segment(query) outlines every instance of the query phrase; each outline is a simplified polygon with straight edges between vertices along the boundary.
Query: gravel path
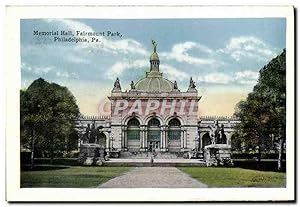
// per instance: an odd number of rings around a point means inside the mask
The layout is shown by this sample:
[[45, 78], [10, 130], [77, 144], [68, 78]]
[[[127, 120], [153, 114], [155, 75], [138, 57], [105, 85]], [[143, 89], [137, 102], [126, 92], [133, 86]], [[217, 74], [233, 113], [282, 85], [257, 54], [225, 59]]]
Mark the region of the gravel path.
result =
[[174, 167], [137, 167], [123, 175], [112, 179], [98, 186], [100, 188], [199, 188], [208, 187], [204, 184], [191, 177], [185, 173]]

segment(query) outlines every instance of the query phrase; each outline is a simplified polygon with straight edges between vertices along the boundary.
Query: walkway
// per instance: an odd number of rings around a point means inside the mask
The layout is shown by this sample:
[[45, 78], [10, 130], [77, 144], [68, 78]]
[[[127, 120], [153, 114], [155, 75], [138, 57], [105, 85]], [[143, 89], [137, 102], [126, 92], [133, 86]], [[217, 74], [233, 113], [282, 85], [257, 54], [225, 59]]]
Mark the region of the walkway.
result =
[[132, 170], [121, 176], [112, 179], [100, 185], [99, 188], [201, 188], [208, 186], [204, 184], [191, 177], [185, 173], [174, 167], [137, 167]]
[[206, 166], [205, 162], [201, 161], [197, 159], [154, 159], [154, 163], [150, 163], [150, 158], [139, 158], [133, 159], [115, 158], [110, 158], [109, 161], [104, 162], [106, 166], [128, 166], [145, 167], [149, 167], [153, 166], [158, 167], [171, 167], [188, 166]]

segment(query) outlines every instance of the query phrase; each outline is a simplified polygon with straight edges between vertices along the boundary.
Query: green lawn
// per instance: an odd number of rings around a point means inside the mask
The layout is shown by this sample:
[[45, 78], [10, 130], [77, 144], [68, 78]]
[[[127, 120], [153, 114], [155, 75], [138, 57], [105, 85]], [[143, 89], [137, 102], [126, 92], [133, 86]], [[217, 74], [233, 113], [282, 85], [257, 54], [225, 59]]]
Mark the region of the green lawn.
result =
[[208, 167], [210, 168], [202, 167], [180, 167], [179, 169], [188, 174], [192, 177], [206, 184], [210, 187], [285, 187], [285, 178], [286, 174], [278, 172], [271, 172], [251, 170], [239, 168], [226, 168]]
[[21, 187], [55, 187], [60, 188], [58, 187], [73, 188], [94, 187], [126, 172], [132, 168], [130, 167], [76, 167], [71, 167], [63, 169], [52, 170], [48, 170], [26, 171], [21, 171]]

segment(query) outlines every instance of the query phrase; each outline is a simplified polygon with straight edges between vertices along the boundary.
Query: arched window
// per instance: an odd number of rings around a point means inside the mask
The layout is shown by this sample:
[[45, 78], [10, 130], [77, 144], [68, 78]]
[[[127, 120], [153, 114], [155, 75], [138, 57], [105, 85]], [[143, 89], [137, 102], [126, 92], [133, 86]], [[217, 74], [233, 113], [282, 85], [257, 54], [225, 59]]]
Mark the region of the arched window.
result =
[[148, 126], [156, 126], [154, 127], [160, 126], [160, 122], [157, 118], [153, 118], [148, 122]]
[[133, 119], [129, 120], [127, 125], [130, 126], [135, 126], [139, 127], [140, 123], [139, 122], [136, 118], [131, 118]]
[[176, 118], [174, 118], [170, 120], [168, 124], [169, 125], [168, 136], [169, 140], [180, 140], [181, 136], [181, 132], [180, 128], [181, 124], [179, 120]]
[[180, 121], [176, 118], [174, 118], [169, 121], [169, 125], [170, 127], [179, 126], [181, 125]]
[[128, 125], [127, 135], [127, 139], [130, 140], [139, 140], [140, 138], [140, 125], [139, 121], [135, 118], [131, 118], [133, 119], [129, 120], [127, 125]]
[[154, 144], [158, 146], [159, 146], [161, 136], [160, 136], [161, 134], [160, 129], [159, 125], [160, 127], [160, 121], [156, 118], [151, 118], [153, 119], [149, 120], [148, 125], [148, 141], [150, 141], [150, 144]]

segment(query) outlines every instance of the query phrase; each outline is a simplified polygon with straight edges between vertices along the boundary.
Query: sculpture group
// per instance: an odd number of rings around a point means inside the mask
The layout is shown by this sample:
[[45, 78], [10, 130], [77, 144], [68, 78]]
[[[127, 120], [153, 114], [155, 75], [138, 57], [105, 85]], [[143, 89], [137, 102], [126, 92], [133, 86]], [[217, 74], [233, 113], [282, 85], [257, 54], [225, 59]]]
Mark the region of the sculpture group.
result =
[[226, 136], [224, 132], [224, 126], [222, 123], [221, 128], [218, 124], [218, 122], [219, 121], [215, 120], [213, 125], [209, 125], [210, 129], [209, 136], [210, 134], [211, 143], [212, 145], [219, 144], [226, 144]]
[[209, 135], [211, 140], [211, 144], [204, 147], [204, 159], [206, 163], [207, 166], [212, 166], [212, 165], [216, 166], [225, 165], [231, 165], [233, 164], [231, 158], [231, 148], [230, 146], [226, 144], [226, 136], [224, 132], [224, 125], [219, 126], [217, 120], [215, 120], [213, 124], [208, 127], [210, 128]]

